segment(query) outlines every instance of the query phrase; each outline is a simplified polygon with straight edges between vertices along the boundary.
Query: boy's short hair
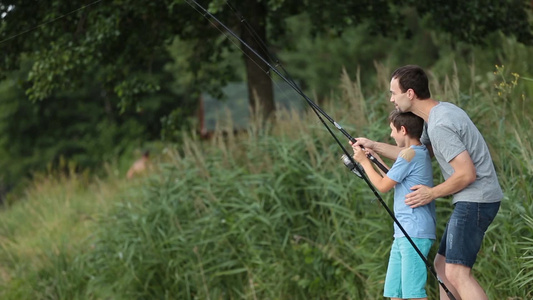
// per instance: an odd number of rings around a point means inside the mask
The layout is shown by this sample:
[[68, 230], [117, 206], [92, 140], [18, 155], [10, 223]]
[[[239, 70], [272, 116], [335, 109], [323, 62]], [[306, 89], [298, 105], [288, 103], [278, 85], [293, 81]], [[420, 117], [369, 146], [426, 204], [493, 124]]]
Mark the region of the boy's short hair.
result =
[[389, 115], [389, 122], [393, 124], [393, 125], [397, 130], [401, 130], [401, 126], [405, 127], [408, 135], [412, 138], [420, 139], [423, 131], [424, 120], [420, 117], [411, 112], [401, 112], [395, 109]]

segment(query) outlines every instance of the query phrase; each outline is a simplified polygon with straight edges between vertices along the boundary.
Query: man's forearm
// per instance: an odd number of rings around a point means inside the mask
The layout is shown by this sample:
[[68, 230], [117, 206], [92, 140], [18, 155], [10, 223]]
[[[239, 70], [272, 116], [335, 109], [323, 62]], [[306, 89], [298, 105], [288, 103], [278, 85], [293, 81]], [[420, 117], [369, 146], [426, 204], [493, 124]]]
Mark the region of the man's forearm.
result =
[[470, 184], [476, 180], [476, 170], [470, 157], [467, 151], [463, 151], [453, 159], [449, 162], [454, 169], [454, 173], [446, 180], [433, 188], [434, 199], [437, 198], [442, 197], [456, 193], [462, 190]]
[[403, 148], [398, 147], [398, 146], [380, 142], [374, 142], [372, 150], [373, 150], [382, 156], [386, 157], [393, 160], [396, 160], [400, 152]]
[[433, 199], [443, 197], [454, 194], [462, 190], [472, 183], [475, 179], [475, 176], [473, 177], [466, 174], [455, 173], [448, 178], [448, 179], [432, 188], [432, 193]]

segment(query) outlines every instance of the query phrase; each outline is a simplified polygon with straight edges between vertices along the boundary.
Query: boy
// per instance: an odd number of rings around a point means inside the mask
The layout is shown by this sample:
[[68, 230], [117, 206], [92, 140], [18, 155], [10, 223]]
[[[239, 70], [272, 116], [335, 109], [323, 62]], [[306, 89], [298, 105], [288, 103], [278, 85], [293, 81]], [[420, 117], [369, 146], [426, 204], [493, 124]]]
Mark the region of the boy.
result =
[[[433, 185], [431, 160], [429, 152], [420, 141], [424, 123], [423, 119], [411, 113], [401, 113], [396, 109], [389, 114], [391, 136], [399, 147], [403, 148], [392, 167], [383, 177], [374, 169], [371, 162], [366, 155], [370, 150], [363, 151], [358, 145], [352, 145], [354, 152], [354, 159], [361, 164], [370, 180], [377, 190], [383, 193], [395, 187], [394, 198], [394, 210], [395, 216], [421, 252], [426, 258], [436, 237], [436, 224], [435, 205], [433, 201], [426, 205], [413, 209], [405, 204], [405, 195], [411, 192], [410, 188], [415, 185], [421, 184], [429, 186]], [[425, 288], [427, 277], [426, 265], [395, 222], [394, 227], [394, 241], [391, 249], [383, 296], [393, 299], [427, 299]], [[381, 160], [374, 152], [370, 151], [377, 159]]]

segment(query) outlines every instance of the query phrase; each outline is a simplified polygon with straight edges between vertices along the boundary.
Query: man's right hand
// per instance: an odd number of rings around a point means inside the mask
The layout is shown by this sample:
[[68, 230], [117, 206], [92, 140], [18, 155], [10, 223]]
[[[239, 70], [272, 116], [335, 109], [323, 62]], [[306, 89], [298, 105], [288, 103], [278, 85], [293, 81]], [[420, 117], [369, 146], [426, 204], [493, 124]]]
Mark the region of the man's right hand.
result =
[[375, 143], [375, 141], [362, 137], [358, 137], [357, 139], [356, 137], [356, 141], [355, 145], [366, 149], [373, 150]]

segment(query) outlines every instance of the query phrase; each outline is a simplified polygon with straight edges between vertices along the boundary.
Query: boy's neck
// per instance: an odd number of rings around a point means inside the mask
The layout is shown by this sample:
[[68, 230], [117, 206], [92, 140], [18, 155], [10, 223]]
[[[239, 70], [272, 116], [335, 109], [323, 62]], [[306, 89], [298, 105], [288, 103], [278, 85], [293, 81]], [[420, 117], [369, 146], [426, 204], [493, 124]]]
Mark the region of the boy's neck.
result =
[[405, 147], [418, 146], [422, 145], [422, 142], [421, 144], [420, 139], [412, 138], [407, 138], [406, 142]]

